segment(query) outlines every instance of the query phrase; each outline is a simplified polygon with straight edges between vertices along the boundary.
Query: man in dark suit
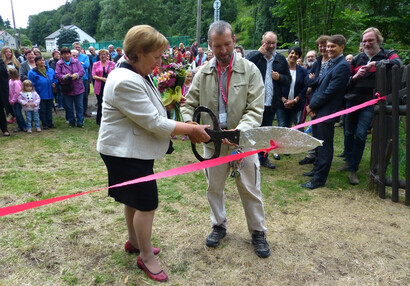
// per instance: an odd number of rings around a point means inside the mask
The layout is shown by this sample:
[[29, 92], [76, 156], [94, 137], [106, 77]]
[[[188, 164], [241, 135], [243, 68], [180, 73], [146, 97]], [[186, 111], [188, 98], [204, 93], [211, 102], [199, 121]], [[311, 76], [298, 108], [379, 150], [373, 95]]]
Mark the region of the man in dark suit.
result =
[[[313, 94], [310, 102], [306, 109], [311, 118], [320, 118], [334, 113], [338, 111], [342, 105], [343, 98], [350, 75], [350, 66], [343, 56], [343, 52], [346, 42], [345, 38], [341, 35], [332, 35], [327, 42], [327, 52], [330, 59], [327, 67], [322, 74], [318, 81], [316, 89]], [[314, 133], [319, 140], [323, 140], [323, 146], [317, 148], [317, 158], [313, 171], [312, 169], [313, 176], [312, 180], [301, 185], [304, 188], [314, 189], [325, 185], [332, 161], [333, 155], [334, 125], [337, 119], [333, 118], [312, 126]]]
[[[261, 126], [272, 126], [273, 121], [276, 111], [279, 106], [281, 98], [288, 95], [291, 81], [291, 77], [288, 64], [285, 57], [276, 51], [277, 41], [277, 36], [272, 30], [264, 33], [262, 40], [262, 44], [258, 51], [253, 52], [248, 55], [247, 59], [255, 64], [261, 73], [265, 88], [264, 110], [262, 123]], [[267, 156], [265, 157], [263, 152], [259, 154], [260, 164], [265, 167], [271, 169], [275, 168], [274, 164], [269, 161]]]

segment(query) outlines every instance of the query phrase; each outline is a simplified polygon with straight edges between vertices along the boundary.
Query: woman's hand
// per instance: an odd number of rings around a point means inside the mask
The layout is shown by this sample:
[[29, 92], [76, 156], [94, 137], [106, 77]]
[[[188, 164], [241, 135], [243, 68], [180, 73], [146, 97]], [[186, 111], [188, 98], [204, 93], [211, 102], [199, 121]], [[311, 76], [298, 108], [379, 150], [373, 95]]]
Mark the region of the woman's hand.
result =
[[171, 110], [175, 108], [175, 106], [174, 102], [173, 102], [169, 104], [165, 106], [165, 107], [167, 111]]
[[211, 139], [207, 132], [206, 133], [205, 129], [210, 127], [210, 125], [203, 125], [193, 124], [192, 132], [189, 134], [188, 135], [192, 143], [196, 144], [204, 142], [208, 142]]
[[185, 103], [187, 99], [183, 96], [180, 101], [180, 106], [181, 106]]

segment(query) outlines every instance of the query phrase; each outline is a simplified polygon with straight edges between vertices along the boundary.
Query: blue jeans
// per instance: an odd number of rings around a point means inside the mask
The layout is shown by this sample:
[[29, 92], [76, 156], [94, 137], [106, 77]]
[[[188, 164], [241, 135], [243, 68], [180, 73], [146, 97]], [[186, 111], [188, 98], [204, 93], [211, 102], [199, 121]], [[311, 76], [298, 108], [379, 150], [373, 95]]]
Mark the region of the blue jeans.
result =
[[[346, 160], [349, 164], [350, 171], [357, 172], [363, 154], [366, 142], [367, 135], [367, 131], [370, 126], [373, 119], [374, 111], [374, 106], [369, 106], [362, 109], [356, 111], [345, 116], [344, 129], [344, 140], [345, 156]], [[347, 108], [357, 105], [347, 100], [346, 107]]]
[[53, 124], [52, 114], [53, 106], [53, 99], [41, 99], [40, 104], [40, 109], [39, 113], [40, 115], [40, 119], [42, 123], [43, 127], [51, 127]]
[[27, 129], [31, 129], [32, 127], [31, 123], [34, 121], [35, 127], [38, 128], [40, 127], [39, 116], [39, 111], [25, 111], [27, 122]]
[[20, 103], [16, 102], [12, 107], [15, 115], [17, 124], [19, 129], [21, 130], [25, 130], [26, 128], [26, 122], [22, 113], [22, 106]]
[[[81, 94], [72, 96], [73, 95], [67, 95], [63, 94], [66, 114], [66, 118], [67, 120], [71, 126], [75, 126], [76, 122], [76, 118], [77, 119], [77, 126], [82, 126], [84, 121], [83, 97], [83, 96], [82, 92]], [[74, 115], [74, 108], [75, 106], [76, 117]]]
[[290, 128], [294, 123], [296, 126], [298, 119], [298, 110], [294, 108], [295, 109], [282, 109], [278, 108], [276, 113], [277, 113], [278, 126], [281, 127], [288, 127]]

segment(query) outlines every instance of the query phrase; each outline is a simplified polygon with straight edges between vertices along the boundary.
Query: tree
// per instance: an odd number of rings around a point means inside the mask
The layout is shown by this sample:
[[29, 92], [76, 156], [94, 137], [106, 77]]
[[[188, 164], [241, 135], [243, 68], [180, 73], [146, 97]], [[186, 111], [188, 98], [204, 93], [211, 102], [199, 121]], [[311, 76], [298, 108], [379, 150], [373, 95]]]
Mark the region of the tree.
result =
[[79, 27], [90, 35], [95, 37], [97, 30], [99, 14], [101, 9], [99, 4], [100, 0], [92, 0], [90, 1], [82, 1], [77, 4], [74, 14], [74, 21]]
[[61, 19], [60, 23], [64, 26], [66, 26], [72, 24], [72, 18], [70, 14], [66, 14], [62, 16]]
[[79, 37], [78, 33], [74, 30], [66, 29], [62, 29], [58, 37], [57, 44], [58, 47], [60, 48], [64, 46], [65, 45], [70, 45], [74, 42], [79, 41]]
[[32, 46], [32, 42], [30, 40], [27, 36], [26, 34], [20, 34], [21, 41], [21, 45], [24, 46], [28, 47]]
[[11, 28], [11, 24], [9, 20], [10, 19], [6, 19], [6, 21], [4, 21], [4, 25], [6, 29], [7, 28], [11, 29], [12, 27]]

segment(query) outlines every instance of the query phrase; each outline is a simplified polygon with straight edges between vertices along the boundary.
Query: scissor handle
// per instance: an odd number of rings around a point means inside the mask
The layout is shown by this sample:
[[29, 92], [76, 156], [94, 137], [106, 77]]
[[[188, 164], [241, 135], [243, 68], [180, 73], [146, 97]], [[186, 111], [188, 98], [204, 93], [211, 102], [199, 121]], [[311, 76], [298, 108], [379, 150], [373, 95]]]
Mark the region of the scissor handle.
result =
[[212, 111], [212, 110], [204, 106], [200, 106], [195, 109], [193, 116], [193, 121], [199, 123], [200, 123], [200, 113], [205, 112], [209, 114], [213, 123], [213, 129], [208, 129], [210, 128], [205, 129], [205, 130], [211, 138], [211, 140], [205, 143], [213, 142], [215, 146], [213, 155], [209, 158], [204, 158], [197, 152], [196, 148], [196, 144], [191, 142], [191, 147], [194, 154], [196, 158], [200, 161], [217, 158], [219, 157], [221, 149], [222, 139], [227, 138], [230, 142], [234, 143], [239, 144], [239, 136], [240, 130], [230, 131], [224, 131], [220, 128], [218, 120], [216, 116]]

